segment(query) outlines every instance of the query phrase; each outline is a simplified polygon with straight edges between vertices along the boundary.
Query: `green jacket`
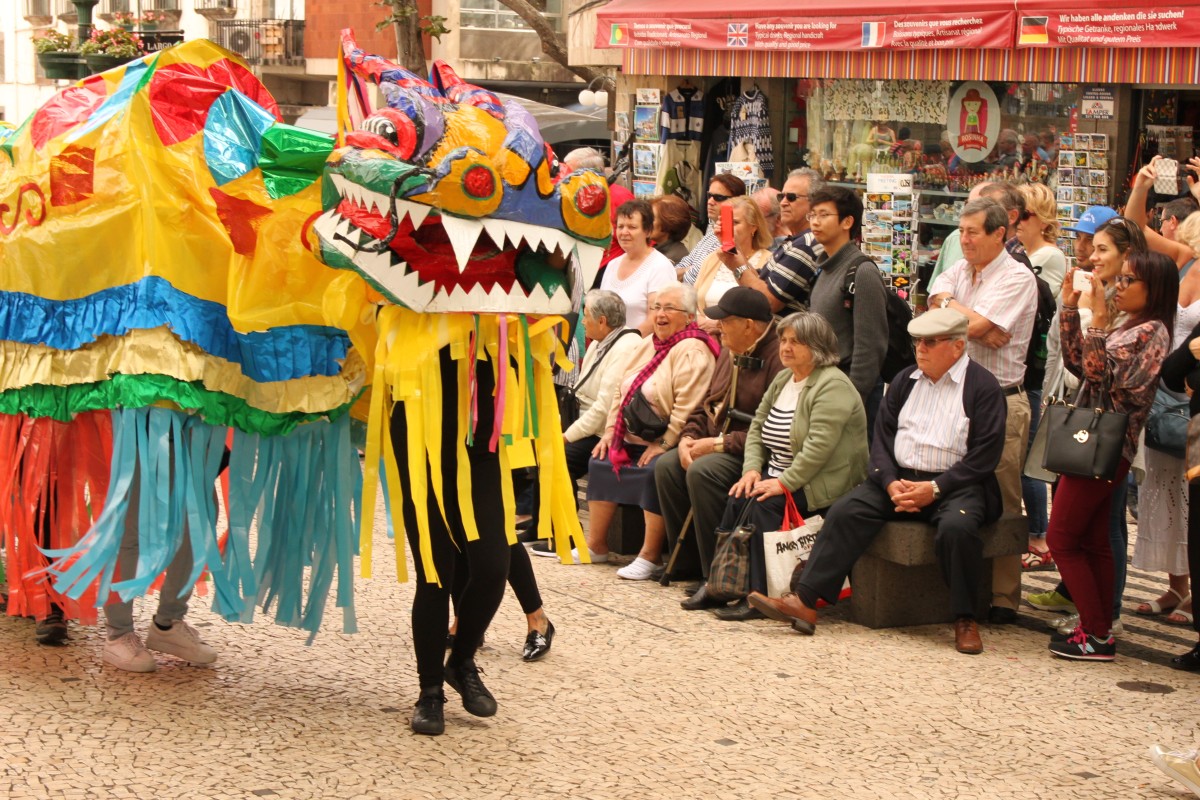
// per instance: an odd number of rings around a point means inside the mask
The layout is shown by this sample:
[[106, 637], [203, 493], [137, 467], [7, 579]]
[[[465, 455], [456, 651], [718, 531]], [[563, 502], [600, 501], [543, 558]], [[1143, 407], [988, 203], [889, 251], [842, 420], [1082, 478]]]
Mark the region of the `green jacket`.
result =
[[[836, 366], [817, 367], [807, 380], [792, 421], [791, 438], [794, 459], [780, 477], [781, 482], [791, 493], [803, 488], [808, 509], [823, 509], [866, 479], [869, 456], [865, 413], [860, 396], [849, 378]], [[769, 386], [759, 406], [747, 435], [742, 474], [753, 470], [762, 474], [770, 456], [761, 438], [762, 428], [776, 399], [794, 374], [788, 369], [779, 373]]]

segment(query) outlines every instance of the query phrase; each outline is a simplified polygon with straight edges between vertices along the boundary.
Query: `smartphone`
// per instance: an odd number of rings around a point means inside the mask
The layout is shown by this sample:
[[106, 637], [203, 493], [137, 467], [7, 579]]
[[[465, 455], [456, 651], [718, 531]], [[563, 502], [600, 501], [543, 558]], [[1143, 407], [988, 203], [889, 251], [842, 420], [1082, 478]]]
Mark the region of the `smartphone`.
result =
[[1156, 177], [1163, 178], [1175, 178], [1178, 174], [1179, 163], [1176, 159], [1163, 158], [1158, 161], [1155, 166], [1156, 173]]
[[736, 251], [736, 246], [734, 240], [734, 232], [733, 209], [729, 203], [721, 205], [721, 247], [724, 252], [732, 253]]
[[1073, 282], [1073, 290], [1083, 293], [1090, 293], [1093, 279], [1093, 273], [1077, 268], [1074, 273]]

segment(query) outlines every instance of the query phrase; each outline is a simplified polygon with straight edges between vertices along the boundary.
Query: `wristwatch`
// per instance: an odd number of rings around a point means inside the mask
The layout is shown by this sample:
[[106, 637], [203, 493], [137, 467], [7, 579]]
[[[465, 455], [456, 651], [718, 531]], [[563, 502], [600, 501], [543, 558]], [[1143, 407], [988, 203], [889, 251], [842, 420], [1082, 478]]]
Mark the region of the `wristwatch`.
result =
[[947, 308], [953, 299], [952, 297], [948, 295], [940, 301], [939, 307], [943, 309]]
[[939, 498], [941, 493], [936, 481], [931, 480], [930, 483], [931, 485], [933, 498], [935, 499]]
[[748, 267], [747, 265], [743, 265], [734, 269], [733, 272], [736, 281], [740, 281], [743, 274], [747, 271]]

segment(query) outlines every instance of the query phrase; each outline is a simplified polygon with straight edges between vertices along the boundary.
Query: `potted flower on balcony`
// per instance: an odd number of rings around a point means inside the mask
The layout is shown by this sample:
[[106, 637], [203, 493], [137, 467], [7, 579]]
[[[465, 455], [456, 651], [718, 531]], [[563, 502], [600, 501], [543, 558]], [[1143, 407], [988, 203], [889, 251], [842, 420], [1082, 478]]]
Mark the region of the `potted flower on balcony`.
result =
[[82, 45], [81, 52], [86, 63], [89, 73], [93, 74], [115, 68], [146, 53], [143, 44], [137, 35], [121, 29], [111, 29], [106, 31], [94, 30], [89, 40]]
[[34, 37], [33, 42], [38, 59], [47, 78], [55, 80], [74, 80], [86, 75], [86, 69], [74, 39], [68, 35], [54, 30], [47, 30]]
[[111, 16], [111, 21], [113, 25], [123, 30], [130, 31], [134, 28], [137, 18], [133, 12], [114, 12]]
[[143, 11], [139, 19], [139, 25], [142, 31], [150, 31], [157, 30], [160, 25], [166, 24], [169, 20], [168, 15], [162, 11], [152, 10]]

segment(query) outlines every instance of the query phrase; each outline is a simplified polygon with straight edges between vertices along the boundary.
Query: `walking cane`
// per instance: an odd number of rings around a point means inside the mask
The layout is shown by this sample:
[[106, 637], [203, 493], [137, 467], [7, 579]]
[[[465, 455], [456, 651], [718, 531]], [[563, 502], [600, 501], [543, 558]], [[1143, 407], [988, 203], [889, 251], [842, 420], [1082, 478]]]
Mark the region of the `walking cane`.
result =
[[662, 577], [659, 584], [665, 587], [670, 585], [675, 565], [688, 532], [691, 527], [693, 516], [692, 510], [689, 511], [681, 528], [680, 534], [673, 547]]

